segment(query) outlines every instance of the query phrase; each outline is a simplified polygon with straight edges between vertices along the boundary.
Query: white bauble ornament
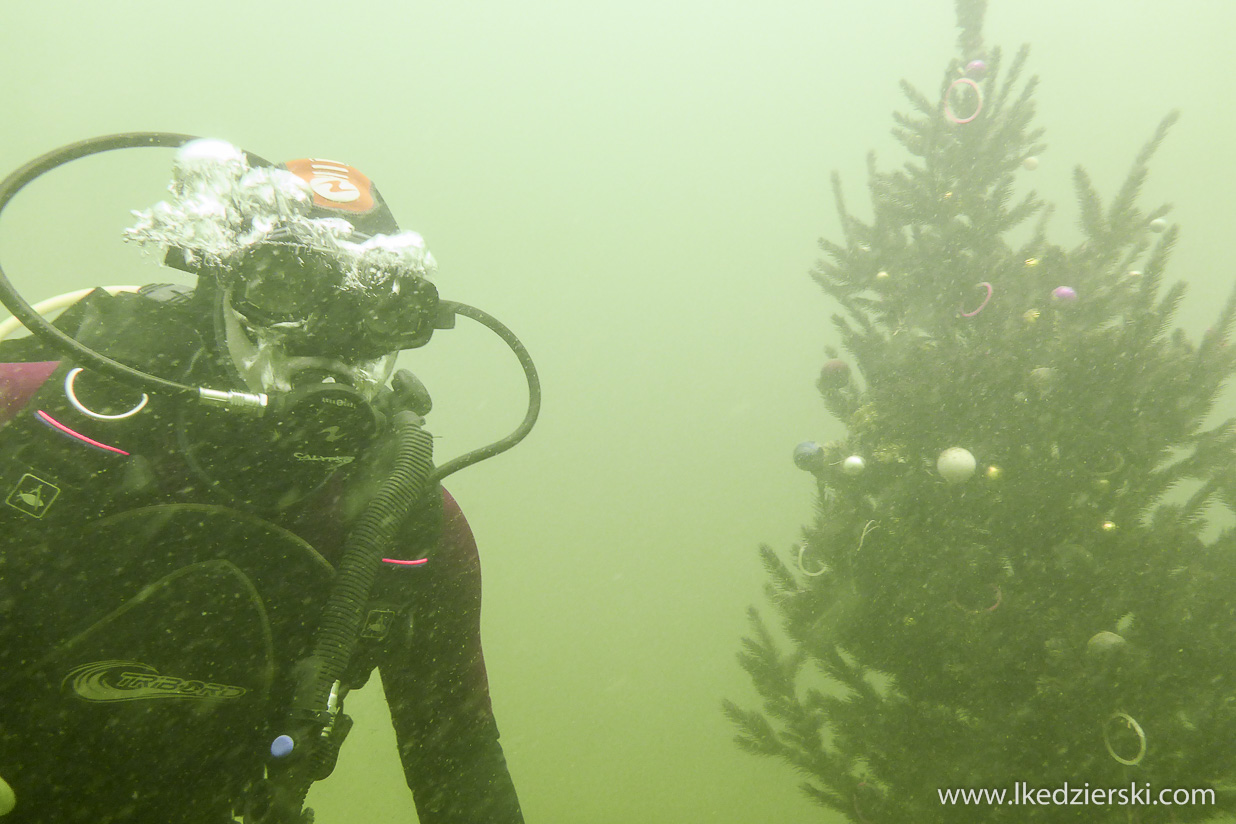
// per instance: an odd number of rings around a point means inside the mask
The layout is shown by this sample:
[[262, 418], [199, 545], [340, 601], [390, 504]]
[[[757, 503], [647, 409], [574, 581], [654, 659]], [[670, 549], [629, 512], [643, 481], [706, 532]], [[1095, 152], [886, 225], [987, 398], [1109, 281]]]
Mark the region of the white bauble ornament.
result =
[[937, 471], [948, 483], [953, 484], [964, 482], [973, 476], [977, 465], [974, 456], [966, 449], [959, 447], [953, 447], [943, 451], [939, 456], [937, 462]]
[[1092, 636], [1087, 643], [1086, 654], [1093, 659], [1100, 659], [1108, 657], [1126, 647], [1128, 642], [1120, 635], [1110, 631], [1101, 631]]
[[842, 466], [843, 472], [848, 475], [855, 476], [861, 474], [865, 469], [865, 461], [860, 455], [853, 455], [848, 457], [843, 461]]

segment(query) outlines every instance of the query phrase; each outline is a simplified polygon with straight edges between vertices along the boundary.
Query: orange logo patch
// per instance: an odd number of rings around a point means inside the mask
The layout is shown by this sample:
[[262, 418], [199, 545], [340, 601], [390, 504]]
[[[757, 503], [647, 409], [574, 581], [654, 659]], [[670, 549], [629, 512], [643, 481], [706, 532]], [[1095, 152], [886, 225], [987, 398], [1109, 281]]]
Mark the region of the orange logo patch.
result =
[[287, 169], [308, 182], [314, 193], [314, 204], [320, 208], [357, 213], [369, 212], [375, 205], [372, 193], [372, 185], [369, 179], [357, 170], [345, 164], [325, 159], [310, 158], [289, 161], [285, 164]]

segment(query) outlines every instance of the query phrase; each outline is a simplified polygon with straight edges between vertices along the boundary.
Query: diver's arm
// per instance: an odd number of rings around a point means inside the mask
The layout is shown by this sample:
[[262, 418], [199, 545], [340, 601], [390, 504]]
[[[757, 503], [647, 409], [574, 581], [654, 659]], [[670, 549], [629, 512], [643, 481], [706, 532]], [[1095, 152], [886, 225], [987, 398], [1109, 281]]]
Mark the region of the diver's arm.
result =
[[415, 608], [410, 643], [390, 652], [379, 668], [398, 740], [401, 759], [422, 824], [522, 824], [523, 816], [499, 741], [490, 700], [480, 638], [481, 585], [479, 560], [471, 531], [453, 499], [446, 494], [442, 538], [425, 571], [433, 575], [431, 585], [424, 589]]

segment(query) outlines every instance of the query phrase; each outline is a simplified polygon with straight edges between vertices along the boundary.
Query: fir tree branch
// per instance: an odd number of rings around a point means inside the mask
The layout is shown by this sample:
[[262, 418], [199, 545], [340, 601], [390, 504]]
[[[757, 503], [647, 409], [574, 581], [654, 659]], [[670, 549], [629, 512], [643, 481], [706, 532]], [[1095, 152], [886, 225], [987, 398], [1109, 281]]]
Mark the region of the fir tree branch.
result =
[[956, 12], [956, 24], [959, 31], [958, 38], [958, 48], [965, 59], [976, 57], [982, 53], [983, 44], [982, 31], [983, 22], [986, 9], [986, 0], [956, 0], [955, 8]]
[[772, 585], [775, 591], [780, 594], [792, 594], [800, 591], [800, 587], [797, 579], [773, 549], [767, 545], [761, 545], [759, 550], [762, 562], [767, 574], [772, 580]]
[[722, 703], [722, 710], [726, 717], [739, 728], [739, 732], [735, 737], [735, 743], [746, 752], [757, 755], [777, 757], [785, 757], [788, 753], [788, 748], [779, 740], [775, 731], [765, 716], [755, 710], [744, 710], [726, 698]]
[[926, 152], [926, 148], [921, 130], [913, 127], [914, 123], [896, 113], [894, 117], [900, 122], [907, 124], [901, 128], [895, 128], [891, 131], [895, 139], [912, 155], [921, 157]]
[[[1198, 353], [1199, 357], [1214, 357], [1219, 349], [1225, 347], [1227, 343], [1226, 339], [1236, 328], [1236, 288], [1232, 289], [1223, 308], [1208, 333], [1204, 338]], [[1226, 360], [1230, 363], [1234, 357], [1230, 353]]]
[[1132, 223], [1136, 218], [1135, 202], [1149, 173], [1148, 163], [1165, 138], [1170, 128], [1179, 119], [1179, 111], [1172, 111], [1160, 122], [1152, 137], [1139, 152], [1126, 179], [1111, 205], [1108, 219], [1109, 225], [1116, 226]]
[[1087, 236], [1097, 243], [1101, 244], [1105, 242], [1107, 237], [1106, 227], [1103, 218], [1103, 211], [1100, 197], [1092, 184], [1088, 175], [1082, 167], [1078, 166], [1074, 171], [1074, 182], [1080, 208], [1081, 227]]
[[834, 791], [827, 788], [819, 787], [809, 782], [800, 783], [800, 789], [809, 797], [819, 805], [840, 813], [853, 821], [853, 802]]
[[1189, 497], [1180, 510], [1180, 520], [1192, 531], [1196, 531], [1203, 523], [1206, 507], [1220, 492], [1222, 485], [1222, 478], [1211, 478]]
[[1141, 341], [1143, 348], [1148, 348], [1154, 343], [1159, 341], [1172, 330], [1173, 321], [1187, 290], [1187, 284], [1182, 281], [1177, 281], [1167, 290], [1153, 311], [1142, 316], [1140, 325], [1143, 329]]
[[822, 649], [817, 649], [818, 663], [821, 668], [828, 676], [847, 689], [849, 693], [864, 701], [878, 704], [879, 697], [872, 686], [867, 680], [862, 669], [848, 662], [834, 644], [828, 644]]
[[753, 606], [749, 611], [749, 619], [755, 637], [744, 637], [742, 641], [743, 651], [738, 656], [741, 665], [750, 675], [757, 690], [765, 701], [765, 708], [775, 716], [784, 716], [788, 707], [796, 703], [795, 683], [805, 657], [798, 651], [782, 655], [757, 610]]
[[852, 233], [856, 223], [851, 217], [846, 209], [840, 176], [835, 169], [831, 174], [831, 182], [835, 205], [842, 231], [843, 237], [849, 247], [853, 246], [855, 242]]
[[[913, 108], [922, 114], [929, 121], [933, 120], [939, 116], [940, 104], [931, 102], [923, 93], [919, 91], [906, 80], [902, 79], [899, 83], [902, 92]], [[908, 129], [922, 132], [923, 121], [916, 121], [894, 112], [895, 119]]]
[[1152, 251], [1144, 267], [1141, 279], [1141, 288], [1136, 307], [1141, 312], [1151, 311], [1151, 307], [1160, 290], [1167, 261], [1179, 235], [1179, 229], [1173, 226], [1168, 229]]
[[[992, 95], [991, 105], [996, 113], [1004, 110], [1010, 94], [1019, 81], [1027, 63], [1030, 51], [1028, 45], [1023, 45], [1016, 54], [1003, 82], [996, 94]], [[997, 49], [992, 62], [993, 77], [998, 76], [998, 72], [993, 70], [999, 67], [1001, 54]]]
[[987, 228], [994, 234], [1001, 234], [1025, 221], [1044, 208], [1044, 202], [1038, 198], [1034, 192], [1029, 192], [1012, 209], [1004, 210], [993, 217]]

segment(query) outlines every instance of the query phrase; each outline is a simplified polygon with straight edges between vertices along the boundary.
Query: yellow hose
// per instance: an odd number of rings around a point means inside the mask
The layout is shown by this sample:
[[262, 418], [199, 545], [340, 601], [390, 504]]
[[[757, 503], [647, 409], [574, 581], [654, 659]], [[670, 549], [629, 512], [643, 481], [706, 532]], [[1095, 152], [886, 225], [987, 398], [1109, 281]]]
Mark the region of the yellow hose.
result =
[[[31, 307], [41, 315], [45, 316], [74, 304], [94, 290], [93, 288], [86, 288], [54, 296]], [[0, 323], [0, 342], [19, 329], [23, 328], [21, 322], [16, 318], [10, 316]], [[112, 286], [100, 287], [110, 294], [137, 291], [140, 287], [133, 285], [116, 285]]]

